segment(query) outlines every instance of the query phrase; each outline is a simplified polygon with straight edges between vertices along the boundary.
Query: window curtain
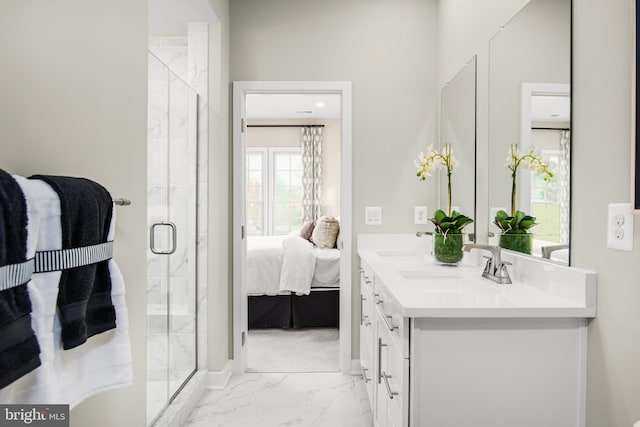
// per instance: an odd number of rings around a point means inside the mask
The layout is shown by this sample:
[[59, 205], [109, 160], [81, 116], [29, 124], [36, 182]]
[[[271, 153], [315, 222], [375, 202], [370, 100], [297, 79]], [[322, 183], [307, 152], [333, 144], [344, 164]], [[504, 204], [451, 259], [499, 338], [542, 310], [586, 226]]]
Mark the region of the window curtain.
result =
[[560, 154], [558, 174], [559, 196], [560, 220], [560, 238], [562, 244], [569, 244], [570, 200], [570, 130], [562, 130], [560, 137]]
[[304, 127], [302, 130], [302, 138], [301, 142], [302, 150], [303, 172], [303, 198], [302, 202], [303, 208], [303, 221], [315, 220], [320, 217], [321, 213], [320, 199], [321, 197], [322, 173], [322, 151], [323, 131], [321, 127]]

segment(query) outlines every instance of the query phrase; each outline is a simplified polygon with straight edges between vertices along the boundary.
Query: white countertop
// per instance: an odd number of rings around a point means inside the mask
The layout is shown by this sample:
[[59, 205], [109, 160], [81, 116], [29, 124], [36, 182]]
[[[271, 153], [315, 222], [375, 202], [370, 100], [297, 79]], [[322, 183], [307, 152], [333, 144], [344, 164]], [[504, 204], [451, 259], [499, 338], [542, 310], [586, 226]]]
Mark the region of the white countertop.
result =
[[404, 317], [503, 317], [537, 317], [595, 317], [595, 298], [596, 274], [590, 271], [557, 265], [529, 257], [503, 252], [503, 258], [515, 264], [509, 268], [513, 283], [509, 285], [497, 284], [481, 276], [482, 270], [478, 260], [483, 251], [471, 251], [460, 266], [442, 266], [436, 264], [426, 248], [430, 246], [426, 238], [420, 239], [410, 236], [383, 236], [361, 235], [358, 239], [358, 254], [373, 271], [376, 277], [376, 284], [382, 281], [389, 297], [395, 300]]

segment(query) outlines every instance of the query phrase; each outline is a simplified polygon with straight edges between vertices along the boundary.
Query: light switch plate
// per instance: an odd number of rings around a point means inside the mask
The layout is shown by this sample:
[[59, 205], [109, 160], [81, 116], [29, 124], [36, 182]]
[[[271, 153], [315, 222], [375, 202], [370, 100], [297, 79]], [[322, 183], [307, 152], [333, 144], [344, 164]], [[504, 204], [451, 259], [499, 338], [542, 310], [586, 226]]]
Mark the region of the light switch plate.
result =
[[382, 214], [381, 207], [365, 207], [365, 225], [382, 225]]
[[427, 206], [415, 206], [414, 209], [414, 223], [417, 224], [427, 224], [428, 221], [427, 217], [427, 213], [428, 211]]
[[607, 243], [609, 248], [628, 251], [633, 251], [633, 241], [634, 227], [632, 211], [630, 203], [610, 203], [608, 207], [607, 238]]

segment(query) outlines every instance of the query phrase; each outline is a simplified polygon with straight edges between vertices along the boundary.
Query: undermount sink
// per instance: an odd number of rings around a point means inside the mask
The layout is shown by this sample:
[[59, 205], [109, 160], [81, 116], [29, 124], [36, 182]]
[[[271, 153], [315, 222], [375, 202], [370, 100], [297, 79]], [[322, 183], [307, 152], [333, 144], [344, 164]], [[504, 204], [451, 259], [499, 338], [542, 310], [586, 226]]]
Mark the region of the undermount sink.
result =
[[426, 256], [420, 252], [403, 250], [384, 250], [382, 251], [377, 251], [376, 253], [383, 261], [394, 262], [399, 262], [403, 263], [408, 262], [420, 262], [426, 260]]

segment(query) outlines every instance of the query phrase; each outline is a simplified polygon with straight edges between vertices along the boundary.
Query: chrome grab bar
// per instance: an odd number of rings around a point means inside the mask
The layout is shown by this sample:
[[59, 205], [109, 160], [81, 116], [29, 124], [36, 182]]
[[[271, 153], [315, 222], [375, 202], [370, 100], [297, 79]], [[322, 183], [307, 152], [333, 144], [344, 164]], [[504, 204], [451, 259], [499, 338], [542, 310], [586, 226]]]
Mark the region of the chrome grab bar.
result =
[[392, 316], [388, 315], [384, 315], [383, 318], [383, 320], [389, 331], [393, 331], [396, 329], [398, 329], [398, 326], [394, 326], [391, 322]]
[[378, 304], [383, 304], [383, 301], [378, 299], [377, 297], [381, 295], [378, 293], [374, 293], [373, 295], [373, 299], [375, 303], [375, 304], [380, 305]]
[[365, 384], [371, 381], [371, 379], [366, 377], [366, 371], [368, 371], [368, 369], [364, 368], [365, 367], [361, 365], [361, 370], [363, 378], [363, 380]]
[[382, 347], [386, 347], [386, 344], [383, 344], [381, 338], [378, 338], [378, 383], [380, 384], [382, 380], [382, 359], [381, 361], [382, 355]]
[[389, 398], [389, 399], [393, 399], [393, 397], [399, 395], [399, 393], [391, 390], [391, 387], [389, 382], [389, 378], [392, 378], [392, 376], [387, 374], [384, 372], [382, 372], [382, 376], [385, 382]]
[[[160, 222], [152, 224], [150, 231], [150, 249], [152, 253], [156, 254], [169, 255], [175, 253], [177, 246], [177, 230], [175, 224], [171, 222]], [[160, 250], [156, 250], [155, 245], [155, 228], [159, 226], [167, 226], [171, 228], [171, 237], [172, 235], [171, 244], [171, 249], [164, 251]]]
[[363, 309], [363, 303], [366, 299], [361, 293], [360, 297], [360, 301], [361, 317], [360, 325], [363, 325], [364, 319], [367, 316], [364, 316]]

